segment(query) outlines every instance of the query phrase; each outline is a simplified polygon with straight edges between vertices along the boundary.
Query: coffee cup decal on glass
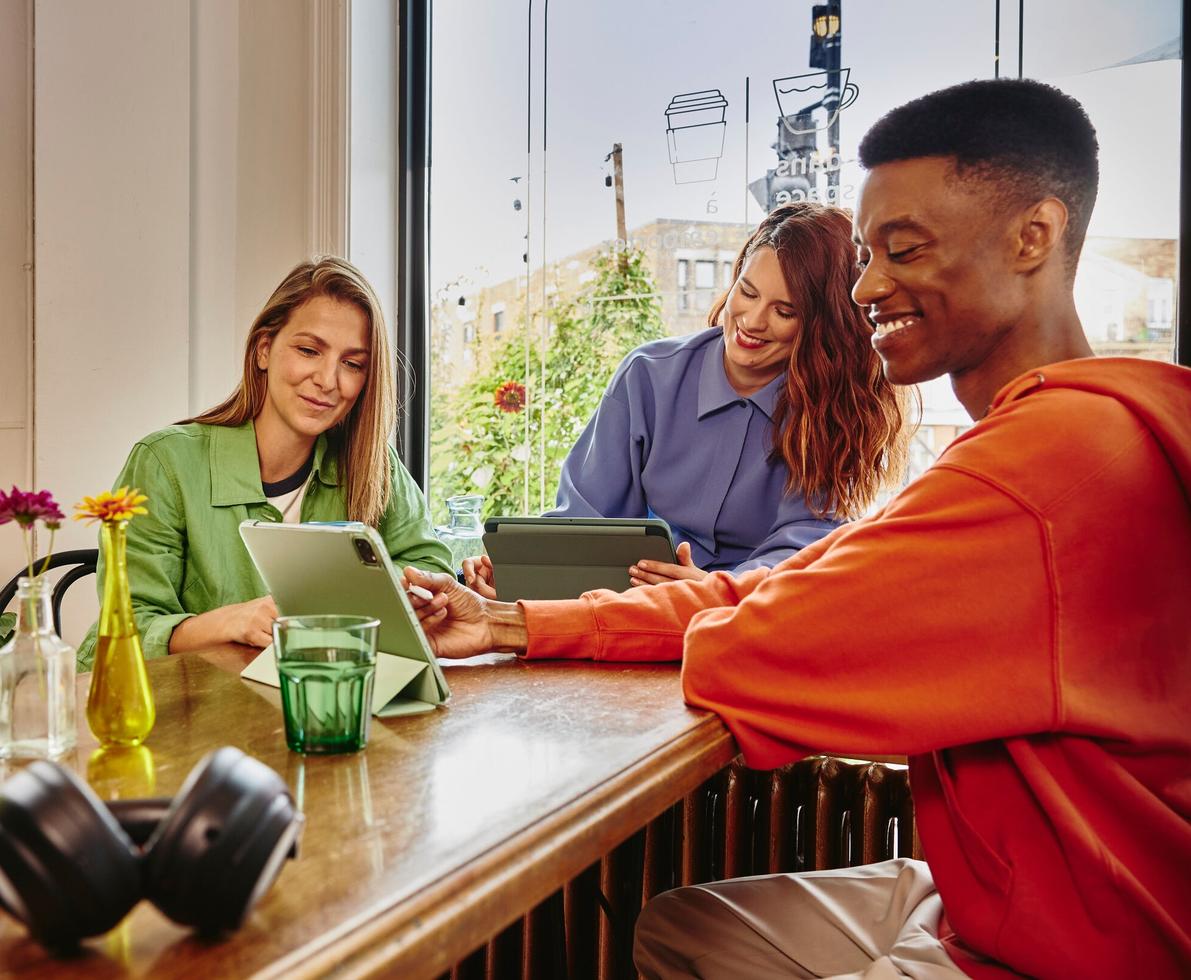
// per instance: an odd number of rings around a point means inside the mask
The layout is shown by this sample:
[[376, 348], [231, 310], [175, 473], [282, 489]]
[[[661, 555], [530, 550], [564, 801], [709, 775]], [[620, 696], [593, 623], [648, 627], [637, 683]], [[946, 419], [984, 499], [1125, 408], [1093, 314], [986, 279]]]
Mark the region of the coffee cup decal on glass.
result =
[[728, 102], [719, 89], [713, 89], [675, 95], [666, 109], [668, 150], [676, 184], [714, 181], [718, 174], [718, 164], [723, 152], [726, 124], [725, 115]]
[[[858, 86], [848, 81], [850, 69], [845, 67], [836, 72], [818, 71], [772, 80], [782, 122], [788, 131], [794, 134], [805, 134], [825, 130], [834, 124], [840, 112], [851, 105], [859, 94]], [[814, 117], [809, 110], [821, 107], [825, 110], [826, 120], [820, 125], [805, 129], [804, 122]], [[838, 101], [835, 97], [837, 90], [830, 88], [830, 78], [833, 74], [838, 75]]]

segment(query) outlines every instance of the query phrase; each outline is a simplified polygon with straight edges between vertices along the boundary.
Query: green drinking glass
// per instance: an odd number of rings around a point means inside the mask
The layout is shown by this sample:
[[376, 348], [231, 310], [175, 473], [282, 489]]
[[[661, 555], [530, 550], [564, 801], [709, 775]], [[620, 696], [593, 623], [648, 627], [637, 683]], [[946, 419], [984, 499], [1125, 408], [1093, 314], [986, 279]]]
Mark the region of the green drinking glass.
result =
[[273, 630], [287, 745], [291, 750], [305, 754], [327, 754], [359, 751], [366, 746], [372, 711], [372, 693], [375, 674], [379, 620], [360, 616], [319, 615], [282, 617], [274, 621]]

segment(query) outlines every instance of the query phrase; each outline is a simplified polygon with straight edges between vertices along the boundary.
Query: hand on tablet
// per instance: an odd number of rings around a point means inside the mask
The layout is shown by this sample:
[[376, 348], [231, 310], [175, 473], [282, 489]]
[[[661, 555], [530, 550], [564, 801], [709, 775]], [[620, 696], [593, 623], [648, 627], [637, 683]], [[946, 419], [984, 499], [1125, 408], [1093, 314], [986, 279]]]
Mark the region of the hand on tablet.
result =
[[[464, 658], [491, 651], [522, 652], [527, 642], [523, 613], [517, 604], [486, 599], [446, 574], [425, 572], [412, 567], [405, 567], [405, 580], [419, 591], [409, 591], [409, 600], [419, 619], [427, 639], [437, 656], [445, 658]], [[431, 597], [420, 594], [424, 589]]]
[[641, 560], [629, 568], [630, 581], [632, 586], [654, 585], [677, 580], [699, 580], [706, 577], [709, 573], [695, 565], [691, 556], [691, 545], [687, 542], [681, 542], [676, 549], [677, 564], [667, 563], [650, 560]]
[[476, 558], [463, 559], [462, 568], [465, 584], [483, 597], [489, 599], [496, 599], [497, 595], [494, 585], [494, 569], [490, 558], [485, 554]]

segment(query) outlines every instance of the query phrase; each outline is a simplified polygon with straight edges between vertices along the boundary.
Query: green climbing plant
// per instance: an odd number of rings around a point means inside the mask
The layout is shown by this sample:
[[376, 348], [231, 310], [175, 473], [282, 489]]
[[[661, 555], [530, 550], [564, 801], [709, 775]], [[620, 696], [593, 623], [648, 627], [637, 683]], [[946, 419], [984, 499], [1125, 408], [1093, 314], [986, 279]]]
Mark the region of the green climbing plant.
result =
[[447, 398], [437, 400], [432, 410], [431, 461], [431, 502], [437, 519], [445, 517], [445, 498], [456, 494], [483, 493], [486, 515], [536, 513], [553, 505], [562, 462], [594, 412], [618, 364], [635, 346], [666, 335], [654, 279], [641, 251], [632, 251], [622, 257], [605, 251], [591, 261], [593, 276], [578, 294], [555, 306], [550, 313], [551, 330], [543, 331], [539, 322], [511, 333], [485, 356], [476, 372]]

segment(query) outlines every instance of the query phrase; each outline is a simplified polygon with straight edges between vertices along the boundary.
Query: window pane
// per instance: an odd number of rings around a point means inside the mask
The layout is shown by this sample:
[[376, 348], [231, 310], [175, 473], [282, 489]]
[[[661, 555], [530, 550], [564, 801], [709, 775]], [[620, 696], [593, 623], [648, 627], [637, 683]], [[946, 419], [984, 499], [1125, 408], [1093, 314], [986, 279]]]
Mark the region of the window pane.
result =
[[[975, 77], [992, 77], [993, 19], [985, 5], [918, 0], [909, 19], [903, 5], [849, 0], [840, 33], [840, 111], [822, 108], [826, 72], [810, 36], [811, 4], [756, 0], [745, 9], [730, 0], [689, 0], [681, 7], [610, 0], [602, 4], [532, 5], [530, 25], [525, 4], [496, 0], [483, 5], [436, 5], [433, 44], [431, 280], [433, 286], [431, 500], [439, 517], [448, 494], [485, 493], [487, 513], [539, 513], [553, 504], [560, 466], [625, 352], [651, 337], [705, 330], [709, 306], [730, 281], [735, 253], [769, 207], [786, 200], [817, 199], [854, 207], [862, 174], [855, 160], [859, 138], [882, 113], [927, 91]], [[1080, 314], [1098, 352], [1172, 357], [1178, 205], [1180, 5], [1169, 0], [1055, 0], [1027, 6], [1022, 58], [1026, 74], [1054, 83], [1083, 102], [1101, 137], [1103, 183], [1075, 286]], [[915, 473], [970, 423], [943, 379], [923, 386], [924, 418], [915, 443]], [[1002, 4], [1001, 73], [1017, 75], [1016, 5]], [[913, 59], [890, 58], [891, 40], [913, 45]], [[474, 342], [464, 340], [467, 322], [481, 325]], [[617, 205], [617, 186], [623, 187], [623, 231]]]
[[[1097, 354], [1174, 360], [1173, 302], [1178, 248], [1180, 140], [1181, 14], [1178, 2], [1154, 2], [1138, 5], [1103, 0], [1090, 6], [1080, 0], [1051, 0], [1027, 7], [1023, 67], [1026, 74], [1050, 82], [1082, 102], [1098, 132], [1101, 177], [1098, 198], [1076, 275], [1075, 298], [1083, 326]], [[1072, 23], [1080, 23], [1079, 44], [1069, 43]]]

